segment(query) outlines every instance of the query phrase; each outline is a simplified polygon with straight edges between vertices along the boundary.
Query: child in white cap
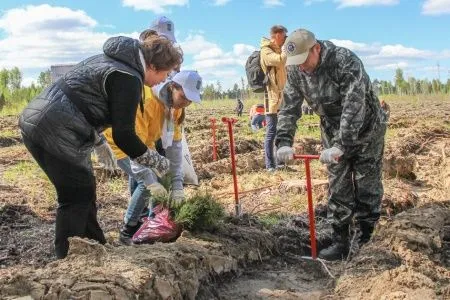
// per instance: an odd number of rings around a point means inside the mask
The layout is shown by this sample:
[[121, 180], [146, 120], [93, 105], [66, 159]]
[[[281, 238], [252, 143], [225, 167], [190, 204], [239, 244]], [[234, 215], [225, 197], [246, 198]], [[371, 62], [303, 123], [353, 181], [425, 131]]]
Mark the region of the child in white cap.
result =
[[[180, 203], [184, 201], [185, 197], [183, 189], [182, 156], [182, 148], [181, 144], [182, 134], [181, 129], [185, 113], [184, 109], [193, 102], [197, 103], [201, 102], [200, 94], [202, 79], [197, 71], [183, 70], [161, 84], [151, 88], [145, 86], [145, 93], [146, 97], [143, 112], [138, 111], [136, 121], [136, 133], [150, 149], [155, 149], [155, 142], [161, 138], [166, 155], [170, 162], [171, 187], [170, 196], [173, 202]], [[126, 244], [130, 244], [131, 238], [141, 225], [140, 220], [141, 214], [148, 205], [152, 196], [168, 194], [164, 187], [159, 183], [157, 175], [150, 169], [138, 164], [131, 163], [127, 156], [113, 143], [111, 132], [105, 132], [105, 137], [113, 150], [118, 164], [129, 176], [129, 183], [131, 198], [124, 219], [124, 223], [120, 231], [120, 240]]]

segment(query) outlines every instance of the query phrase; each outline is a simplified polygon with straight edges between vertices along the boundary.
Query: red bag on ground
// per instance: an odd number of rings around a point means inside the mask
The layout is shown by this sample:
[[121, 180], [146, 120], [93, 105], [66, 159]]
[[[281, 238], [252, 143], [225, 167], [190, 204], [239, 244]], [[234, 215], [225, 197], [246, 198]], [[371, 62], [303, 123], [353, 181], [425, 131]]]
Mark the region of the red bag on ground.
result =
[[138, 243], [136, 244], [144, 243], [165, 242], [169, 242], [175, 240], [179, 236], [181, 229], [171, 218], [169, 208], [164, 208], [159, 205], [153, 208], [154, 218], [145, 218], [144, 222], [137, 232], [133, 235], [132, 239], [133, 243]]

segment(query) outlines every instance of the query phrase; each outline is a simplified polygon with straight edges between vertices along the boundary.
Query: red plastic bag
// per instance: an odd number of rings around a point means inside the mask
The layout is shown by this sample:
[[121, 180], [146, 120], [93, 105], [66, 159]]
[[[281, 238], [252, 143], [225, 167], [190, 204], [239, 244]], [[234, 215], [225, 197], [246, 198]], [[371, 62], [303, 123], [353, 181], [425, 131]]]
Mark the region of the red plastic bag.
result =
[[164, 208], [159, 205], [153, 208], [154, 218], [145, 218], [144, 222], [137, 232], [133, 235], [132, 239], [133, 243], [137, 243], [138, 244], [143, 243], [166, 242], [170, 242], [174, 240], [179, 236], [181, 232], [181, 228], [171, 219], [170, 212], [168, 208]]

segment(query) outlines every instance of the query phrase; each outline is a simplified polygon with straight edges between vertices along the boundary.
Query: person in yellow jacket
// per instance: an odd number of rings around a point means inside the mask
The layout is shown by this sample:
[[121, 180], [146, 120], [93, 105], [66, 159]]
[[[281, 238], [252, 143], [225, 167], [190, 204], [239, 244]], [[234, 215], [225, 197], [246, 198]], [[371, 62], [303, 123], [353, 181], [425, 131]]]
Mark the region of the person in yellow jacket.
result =
[[[166, 155], [170, 162], [171, 187], [170, 198], [177, 203], [184, 201], [182, 162], [182, 147], [181, 143], [182, 135], [181, 128], [184, 117], [184, 108], [188, 106], [193, 102], [200, 103], [200, 92], [202, 80], [199, 74], [195, 71], [186, 70], [176, 74], [170, 79], [152, 89], [145, 85], [144, 92], [145, 101], [143, 111], [138, 110], [136, 120], [135, 129], [136, 133], [149, 148], [155, 149], [157, 141], [161, 138]], [[124, 223], [120, 231], [120, 241], [126, 244], [130, 243], [132, 237], [140, 226], [140, 217], [149, 204], [151, 197], [156, 195], [167, 194], [166, 190], [158, 181], [158, 177], [152, 170], [132, 162], [114, 143], [110, 131], [105, 131], [104, 135], [112, 150], [117, 160], [117, 165], [129, 175], [129, 186], [131, 197], [124, 219]]]
[[283, 88], [286, 82], [286, 72], [285, 67], [286, 59], [286, 55], [284, 51], [282, 51], [282, 47], [286, 38], [287, 30], [283, 25], [274, 25], [270, 31], [270, 39], [262, 38], [261, 43], [260, 62], [263, 72], [268, 76], [269, 80], [268, 84], [266, 88], [267, 90], [265, 94], [265, 101], [266, 134], [264, 143], [265, 153], [265, 159], [266, 169], [269, 171], [273, 171], [277, 168], [274, 153], [274, 143], [276, 134], [277, 120], [277, 113], [282, 101]]

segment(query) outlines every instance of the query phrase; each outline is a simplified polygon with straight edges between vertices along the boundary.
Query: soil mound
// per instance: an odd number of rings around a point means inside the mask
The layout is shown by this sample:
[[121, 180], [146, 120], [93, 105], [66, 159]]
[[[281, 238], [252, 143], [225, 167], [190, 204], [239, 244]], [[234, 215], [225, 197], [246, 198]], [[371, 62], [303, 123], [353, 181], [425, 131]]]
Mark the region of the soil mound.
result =
[[363, 247], [358, 254], [348, 263], [346, 271], [341, 277], [335, 290], [337, 296], [348, 299], [450, 299], [450, 272], [449, 268], [450, 236], [450, 202], [435, 203], [412, 209], [399, 214], [395, 217], [393, 221], [379, 226], [372, 242]]
[[10, 298], [29, 295], [34, 298], [65, 299], [195, 299], [201, 284], [206, 284], [210, 278], [238, 271], [238, 266], [265, 258], [269, 254], [276, 251], [276, 241], [269, 233], [255, 228], [226, 224], [213, 235], [207, 233], [193, 236], [186, 231], [176, 242], [169, 244], [162, 244], [114, 247], [109, 245], [103, 246], [91, 241], [72, 237], [69, 255], [66, 259], [53, 262], [40, 270], [24, 269], [0, 276], [0, 298]]
[[[49, 262], [52, 258], [53, 249], [51, 249], [53, 244], [53, 225], [44, 221], [35, 214], [28, 206], [22, 205], [13, 205], [8, 204], [4, 205], [0, 205], [0, 269], [6, 266], [10, 266], [18, 264], [41, 266]], [[49, 245], [46, 247], [41, 245]]]
[[411, 129], [405, 130], [398, 134], [398, 139], [387, 145], [384, 160], [383, 167], [386, 175], [390, 177], [399, 177], [414, 180], [417, 178], [415, 171], [417, 163], [415, 155], [427, 153], [430, 149], [429, 148], [432, 143], [439, 139], [446, 138], [450, 138], [450, 132], [440, 124], [435, 124], [430, 124], [417, 126]]
[[[206, 141], [197, 146], [191, 148], [191, 156], [196, 164], [208, 163], [213, 162], [213, 147], [210, 141]], [[262, 149], [263, 147], [262, 143], [256, 140], [252, 139], [241, 139], [235, 142], [235, 154], [247, 154], [247, 153]], [[229, 142], [228, 139], [222, 139], [217, 142], [217, 158], [218, 160], [231, 157], [230, 156]]]
[[319, 139], [307, 138], [303, 138], [299, 140], [296, 140], [294, 145], [296, 152], [297, 153], [315, 155], [319, 154], [322, 150], [322, 144], [320, 140]]
[[[236, 155], [236, 164], [237, 174], [259, 171], [265, 169], [264, 155], [262, 149], [257, 151], [253, 151], [249, 153], [242, 154]], [[202, 164], [196, 164], [196, 171], [199, 179], [210, 179], [220, 174], [231, 174], [231, 165], [229, 157], [228, 159], [222, 159], [214, 162]]]

